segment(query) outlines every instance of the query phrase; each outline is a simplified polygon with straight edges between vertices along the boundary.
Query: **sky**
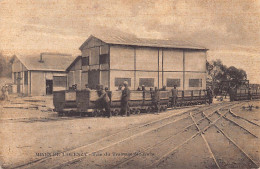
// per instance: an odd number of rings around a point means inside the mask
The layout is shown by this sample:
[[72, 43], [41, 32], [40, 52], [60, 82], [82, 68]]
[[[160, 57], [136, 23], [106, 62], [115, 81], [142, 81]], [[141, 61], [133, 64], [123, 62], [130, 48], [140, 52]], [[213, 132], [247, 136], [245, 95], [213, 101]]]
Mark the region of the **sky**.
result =
[[28, 54], [44, 52], [50, 52], [71, 53], [74, 55], [80, 55], [79, 46], [86, 40], [90, 34], [98, 32], [99, 33], [111, 34], [121, 32], [121, 33], [132, 34], [140, 38], [149, 38], [178, 40], [182, 40], [203, 46], [209, 49], [208, 54], [208, 60], [220, 59], [228, 66], [234, 66], [245, 70], [251, 83], [260, 83], [260, 0], [0, 0], [0, 50], [4, 55], [23, 54]]

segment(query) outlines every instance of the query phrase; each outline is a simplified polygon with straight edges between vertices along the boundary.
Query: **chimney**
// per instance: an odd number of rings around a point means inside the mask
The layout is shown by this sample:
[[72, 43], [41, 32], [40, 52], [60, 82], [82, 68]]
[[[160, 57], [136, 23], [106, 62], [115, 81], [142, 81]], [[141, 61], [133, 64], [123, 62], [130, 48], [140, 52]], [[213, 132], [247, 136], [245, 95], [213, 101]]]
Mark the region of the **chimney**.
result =
[[40, 58], [39, 62], [42, 63], [44, 62], [43, 57], [43, 53], [40, 54]]

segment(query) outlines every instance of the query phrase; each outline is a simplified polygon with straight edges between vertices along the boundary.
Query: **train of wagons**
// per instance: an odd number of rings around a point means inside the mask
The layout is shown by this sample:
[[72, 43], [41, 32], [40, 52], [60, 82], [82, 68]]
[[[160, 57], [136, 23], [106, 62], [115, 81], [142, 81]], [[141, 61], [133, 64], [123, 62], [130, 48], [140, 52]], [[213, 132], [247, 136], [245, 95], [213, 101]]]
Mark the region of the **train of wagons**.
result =
[[[104, 113], [101, 106], [97, 100], [99, 98], [97, 90], [69, 90], [65, 91], [55, 91], [53, 94], [53, 101], [56, 113], [57, 111], [60, 116], [80, 115], [81, 116], [100, 116]], [[130, 110], [130, 114], [150, 113], [151, 112], [156, 111], [153, 102], [153, 97], [152, 91], [148, 91], [131, 91], [130, 94], [129, 106]], [[209, 102], [206, 90], [187, 90], [183, 91], [178, 89], [178, 94], [177, 101], [174, 107], [181, 107], [185, 106], [205, 104]], [[121, 97], [122, 91], [107, 91], [110, 101], [111, 113], [115, 116], [120, 113]], [[256, 89], [252, 90], [246, 89], [241, 90], [237, 90], [235, 96], [235, 101], [253, 99], [260, 99], [260, 92]], [[172, 100], [172, 96], [171, 91], [159, 91], [160, 105], [159, 111], [165, 111], [169, 108], [173, 107]]]
[[[59, 113], [59, 115], [73, 115], [78, 114], [82, 116], [99, 116], [102, 114], [102, 110], [101, 106], [97, 100], [99, 98], [97, 90], [68, 90], [66, 91], [55, 91], [53, 94], [53, 100], [55, 111]], [[130, 113], [133, 114], [147, 113], [155, 111], [155, 108], [153, 102], [153, 96], [152, 91], [135, 91], [133, 89], [130, 93], [130, 98], [129, 103]], [[175, 105], [177, 107], [187, 106], [192, 105], [205, 104], [209, 101], [206, 90], [186, 90], [184, 91], [178, 90], [178, 96], [177, 101]], [[121, 99], [122, 91], [107, 91], [110, 101], [110, 106], [112, 115], [116, 116], [120, 113]], [[171, 91], [158, 91], [160, 100], [159, 99], [160, 107], [159, 111], [165, 111], [174, 104], [171, 103], [172, 98]]]

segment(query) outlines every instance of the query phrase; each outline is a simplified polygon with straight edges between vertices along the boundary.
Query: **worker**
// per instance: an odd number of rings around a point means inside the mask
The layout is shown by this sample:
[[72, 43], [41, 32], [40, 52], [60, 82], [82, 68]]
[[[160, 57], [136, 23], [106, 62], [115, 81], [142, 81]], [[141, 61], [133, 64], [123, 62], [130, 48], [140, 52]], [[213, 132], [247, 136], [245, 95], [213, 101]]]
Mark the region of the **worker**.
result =
[[98, 93], [99, 97], [97, 101], [100, 106], [100, 108], [103, 108], [101, 109], [105, 108], [105, 117], [106, 115], [109, 119], [111, 116], [110, 106], [109, 102], [110, 102], [109, 98], [107, 94], [104, 90], [102, 85], [100, 85], [96, 88], [98, 89]]
[[108, 92], [108, 87], [105, 87], [105, 92]]
[[213, 92], [212, 91], [208, 86], [206, 92], [207, 90], [207, 96], [209, 100], [209, 106], [213, 101]]
[[142, 85], [142, 91], [143, 91], [147, 90], [145, 89], [145, 85]]
[[152, 97], [152, 102], [155, 112], [155, 114], [159, 114], [160, 110], [160, 94], [158, 89], [157, 88], [156, 86], [154, 91], [151, 91]]
[[128, 102], [130, 98], [130, 91], [128, 87], [128, 82], [126, 81], [123, 82], [124, 89], [122, 90], [121, 105], [121, 112], [120, 112], [122, 116], [126, 116], [124, 115], [130, 116], [130, 113], [129, 106]]
[[177, 87], [175, 84], [174, 87], [171, 91], [172, 93], [172, 107], [176, 108], [177, 103], [178, 93]]
[[252, 100], [252, 94], [251, 87], [249, 87], [248, 92], [248, 100]]
[[141, 87], [139, 86], [138, 85], [137, 91], [141, 91]]
[[4, 85], [2, 88], [2, 93], [3, 99], [9, 101], [9, 94], [8, 89], [8, 85]]

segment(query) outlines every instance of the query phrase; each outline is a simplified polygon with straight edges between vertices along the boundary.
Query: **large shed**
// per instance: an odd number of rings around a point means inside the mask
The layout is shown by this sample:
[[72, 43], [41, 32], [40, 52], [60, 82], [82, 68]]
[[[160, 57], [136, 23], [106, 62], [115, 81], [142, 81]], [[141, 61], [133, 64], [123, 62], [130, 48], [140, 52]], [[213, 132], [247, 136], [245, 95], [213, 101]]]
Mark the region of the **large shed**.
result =
[[53, 91], [58, 90], [66, 90], [68, 85], [67, 84], [67, 75], [66, 68], [72, 63], [75, 58], [71, 55], [67, 54], [51, 53], [42, 53], [39, 55], [15, 55], [12, 66], [13, 91], [15, 93], [21, 93], [21, 94], [34, 96], [39, 95], [45, 95], [52, 94]]
[[82, 56], [77, 57], [74, 61], [68, 68], [68, 85], [71, 86], [77, 84], [78, 89], [84, 89], [87, 83], [90, 88], [94, 88], [98, 83], [110, 89], [108, 90], [116, 90], [123, 81], [127, 81], [131, 90], [136, 90], [140, 86], [144, 85], [149, 88], [152, 87], [156, 87], [160, 88], [165, 86], [169, 89], [176, 85], [179, 90], [198, 90], [206, 88], [206, 55], [207, 49], [203, 47], [185, 42], [177, 42], [170, 40], [146, 39], [142, 39], [134, 37], [126, 37], [113, 35], [109, 36], [99, 35], [91, 35], [81, 46], [80, 48]]

